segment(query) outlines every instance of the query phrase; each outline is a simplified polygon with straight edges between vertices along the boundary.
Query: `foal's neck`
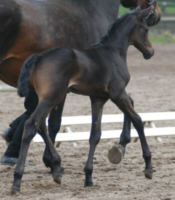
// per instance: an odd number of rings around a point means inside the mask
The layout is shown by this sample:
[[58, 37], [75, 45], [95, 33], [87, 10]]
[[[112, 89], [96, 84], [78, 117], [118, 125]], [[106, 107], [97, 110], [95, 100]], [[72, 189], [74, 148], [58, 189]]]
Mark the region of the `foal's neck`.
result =
[[127, 15], [123, 17], [115, 22], [112, 27], [109, 31], [107, 35], [102, 39], [101, 43], [103, 43], [104, 47], [106, 47], [110, 48], [114, 51], [118, 52], [121, 55], [125, 57], [126, 57], [127, 50], [129, 46], [129, 41], [131, 33], [135, 25], [135, 21], [133, 17], [129, 15]]

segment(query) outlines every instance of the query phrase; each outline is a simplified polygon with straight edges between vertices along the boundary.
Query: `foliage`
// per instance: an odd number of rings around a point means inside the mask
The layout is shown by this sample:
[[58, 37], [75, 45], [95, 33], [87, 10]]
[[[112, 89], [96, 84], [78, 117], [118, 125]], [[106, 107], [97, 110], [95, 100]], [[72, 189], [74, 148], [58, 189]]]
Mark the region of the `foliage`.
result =
[[168, 31], [165, 31], [161, 33], [156, 31], [152, 32], [151, 32], [149, 37], [152, 43], [157, 43], [161, 44], [168, 43], [175, 43], [175, 35]]
[[125, 8], [122, 6], [120, 6], [119, 12], [119, 16], [121, 16], [130, 11], [129, 9]]
[[158, 0], [159, 6], [161, 9], [163, 15], [175, 15], [175, 0]]
[[[158, 3], [163, 15], [175, 15], [175, 0], [158, 0]], [[119, 16], [120, 14], [120, 16], [124, 14], [130, 10], [128, 9], [127, 9], [122, 6], [120, 6]]]

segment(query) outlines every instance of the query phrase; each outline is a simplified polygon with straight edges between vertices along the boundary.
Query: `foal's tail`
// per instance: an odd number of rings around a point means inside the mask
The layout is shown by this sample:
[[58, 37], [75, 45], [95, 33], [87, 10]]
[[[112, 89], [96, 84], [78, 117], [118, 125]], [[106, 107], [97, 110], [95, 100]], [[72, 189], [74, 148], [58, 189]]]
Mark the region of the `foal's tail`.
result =
[[18, 81], [18, 93], [20, 97], [27, 97], [29, 92], [29, 85], [30, 75], [32, 71], [34, 66], [38, 63], [40, 57], [39, 56], [35, 54], [35, 55], [30, 56], [24, 63], [22, 67], [20, 75]]

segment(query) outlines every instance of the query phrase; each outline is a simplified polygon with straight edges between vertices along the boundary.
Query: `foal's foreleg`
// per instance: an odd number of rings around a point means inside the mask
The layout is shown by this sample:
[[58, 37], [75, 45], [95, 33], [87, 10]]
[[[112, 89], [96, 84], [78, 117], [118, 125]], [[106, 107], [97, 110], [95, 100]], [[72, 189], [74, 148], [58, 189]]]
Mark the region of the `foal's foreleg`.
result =
[[[131, 139], [131, 134], [130, 136], [131, 128], [131, 121], [129, 117], [125, 114], [124, 115], [124, 120], [122, 132], [120, 136], [120, 140], [119, 145], [115, 143], [111, 149], [109, 150], [108, 154], [108, 158], [111, 163], [117, 164], [121, 162], [122, 158], [123, 158], [125, 153], [126, 147], [127, 144], [130, 143]], [[131, 97], [130, 96], [130, 100], [132, 104], [133, 107], [134, 105], [134, 103]]]
[[145, 176], [148, 178], [152, 178], [152, 173], [153, 173], [151, 161], [151, 153], [148, 146], [144, 132], [144, 128], [143, 123], [139, 115], [134, 111], [131, 101], [129, 97], [126, 93], [127, 92], [123, 92], [123, 94], [119, 97], [115, 98], [112, 94], [111, 97], [112, 100], [131, 120], [139, 135], [140, 140], [143, 154], [143, 157], [145, 161]]
[[[127, 144], [130, 143], [131, 139], [131, 133], [130, 135], [131, 131], [131, 120], [125, 113], [124, 115], [124, 119], [123, 128], [122, 132], [120, 136], [120, 140], [119, 144], [124, 148], [124, 152], [125, 154], [125, 149]], [[128, 96], [130, 100], [130, 102], [134, 108], [134, 102], [131, 97]]]
[[99, 99], [91, 97], [92, 116], [92, 120], [91, 131], [89, 142], [90, 144], [90, 148], [87, 162], [86, 163], [84, 170], [85, 174], [85, 186], [93, 186], [92, 178], [93, 168], [93, 157], [95, 152], [96, 146], [99, 142], [101, 137], [101, 119], [103, 108], [103, 106], [106, 101], [106, 99]]
[[24, 172], [24, 167], [27, 154], [29, 146], [30, 143], [33, 137], [35, 136], [36, 132], [36, 127], [35, 127], [33, 119], [32, 120], [31, 118], [26, 121], [24, 128], [22, 140], [21, 147], [18, 160], [17, 163], [14, 174], [14, 180], [12, 188], [12, 193], [15, 193], [20, 191], [21, 180]]

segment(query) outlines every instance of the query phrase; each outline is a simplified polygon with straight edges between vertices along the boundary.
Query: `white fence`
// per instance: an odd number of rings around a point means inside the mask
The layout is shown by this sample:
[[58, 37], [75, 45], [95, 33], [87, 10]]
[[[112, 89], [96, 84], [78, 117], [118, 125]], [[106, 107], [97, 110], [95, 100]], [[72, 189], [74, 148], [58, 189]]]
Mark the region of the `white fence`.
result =
[[[175, 120], [175, 112], [158, 112], [154, 113], [140, 113], [140, 115], [144, 123], [148, 123], [153, 128], [145, 128], [145, 134], [147, 137], [150, 136], [160, 136], [175, 135], [175, 121], [173, 127], [156, 127], [154, 122], [157, 121], [164, 121]], [[90, 130], [89, 130], [85, 132], [72, 132], [71, 127], [72, 126], [80, 125], [85, 124], [91, 124], [91, 116], [70, 116], [66, 117], [62, 117], [62, 125], [66, 131], [66, 133], [61, 133], [57, 134], [56, 139], [56, 141], [71, 141], [84, 140], [88, 140], [90, 134]], [[102, 123], [123, 123], [123, 115], [121, 114], [113, 114], [111, 115], [103, 115], [102, 119]], [[122, 130], [102, 130], [102, 139], [119, 138]], [[16, 91], [16, 89], [5, 85], [1, 85], [3, 86], [0, 86], [0, 91]], [[41, 142], [43, 141], [41, 137], [37, 134], [34, 139], [34, 142]], [[138, 135], [135, 129], [131, 129], [131, 137], [138, 137]]]
[[[154, 122], [159, 121], [164, 121], [175, 120], [175, 112], [159, 112], [155, 113], [141, 113], [139, 114], [141, 117], [144, 123], [148, 123], [153, 128], [145, 128], [145, 134], [147, 137], [150, 136], [158, 136], [175, 135], [175, 127], [156, 127]], [[67, 132], [65, 133], [58, 133], [56, 137], [56, 141], [71, 141], [84, 140], [88, 140], [89, 138], [90, 132], [89, 130], [85, 132], [72, 132], [70, 125], [71, 126], [86, 124], [91, 124], [91, 116], [70, 116], [68, 117], [63, 117], [62, 120], [62, 125]], [[111, 115], [103, 115], [102, 119], [102, 123], [122, 123], [123, 121], [123, 115], [121, 114], [115, 114]], [[102, 130], [102, 139], [119, 138], [122, 130]], [[41, 142], [43, 141], [40, 135], [36, 135], [34, 139], [34, 142]], [[138, 135], [135, 129], [131, 129], [131, 137], [138, 137]]]
[[0, 85], [0, 92], [7, 92], [5, 91], [10, 92], [8, 91], [12, 92], [16, 92], [18, 90], [16, 88], [6, 85], [2, 84], [4, 85]]

